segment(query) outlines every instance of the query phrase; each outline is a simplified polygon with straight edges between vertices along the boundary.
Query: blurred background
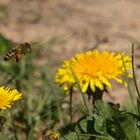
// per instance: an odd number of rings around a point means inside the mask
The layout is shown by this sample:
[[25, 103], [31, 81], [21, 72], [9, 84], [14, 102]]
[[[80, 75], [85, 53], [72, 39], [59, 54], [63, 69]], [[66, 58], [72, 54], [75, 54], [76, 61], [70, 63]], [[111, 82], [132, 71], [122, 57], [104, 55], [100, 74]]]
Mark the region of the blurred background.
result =
[[[62, 105], [61, 101], [65, 98], [62, 94], [63, 90], [56, 87], [57, 92], [53, 90], [55, 85], [54, 80], [54, 75], [63, 62], [65, 60], [73, 57], [76, 52], [83, 52], [92, 48], [99, 42], [106, 38], [107, 41], [98, 45], [98, 50], [104, 50], [120, 52], [123, 51], [127, 54], [131, 55], [131, 50], [132, 42], [135, 42], [135, 63], [139, 65], [140, 61], [140, 44], [139, 46], [140, 38], [140, 0], [70, 0], [4, 0], [0, 0], [0, 53], [1, 65], [0, 63], [1, 81], [0, 80], [1, 85], [6, 85], [10, 87], [17, 88], [23, 92], [24, 98], [21, 104], [19, 103], [19, 107], [15, 113], [16, 127], [20, 129], [20, 138], [25, 139], [27, 138], [29, 134], [34, 138], [41, 139], [42, 136], [47, 134], [48, 130], [54, 129], [58, 129], [64, 125], [64, 119], [66, 122], [67, 118], [63, 118], [60, 110], [62, 109], [67, 111], [67, 104]], [[17, 63], [13, 60], [6, 62], [3, 61], [3, 57], [12, 47], [12, 42], [22, 43], [23, 42], [37, 42], [38, 45], [32, 45], [32, 52], [28, 58], [24, 58], [21, 62]], [[113, 102], [128, 103], [128, 89], [119, 84], [115, 83], [111, 92], [113, 97]], [[50, 113], [46, 115], [46, 111], [50, 109], [60, 111], [60, 116], [57, 118]], [[58, 95], [59, 102], [54, 101], [51, 97], [55, 92], [57, 97]], [[112, 100], [112, 98], [105, 96], [106, 101]], [[41, 100], [44, 99], [44, 102], [40, 105]], [[35, 131], [35, 135], [31, 135], [33, 131]], [[23, 107], [22, 110], [20, 107], [22, 103]], [[46, 123], [50, 119], [54, 120]], [[34, 130], [31, 128], [28, 126], [33, 126]], [[74, 97], [78, 98], [79, 94]], [[136, 74], [140, 74], [138, 70]], [[60, 122], [58, 126], [56, 122]], [[77, 116], [75, 118], [76, 121]]]

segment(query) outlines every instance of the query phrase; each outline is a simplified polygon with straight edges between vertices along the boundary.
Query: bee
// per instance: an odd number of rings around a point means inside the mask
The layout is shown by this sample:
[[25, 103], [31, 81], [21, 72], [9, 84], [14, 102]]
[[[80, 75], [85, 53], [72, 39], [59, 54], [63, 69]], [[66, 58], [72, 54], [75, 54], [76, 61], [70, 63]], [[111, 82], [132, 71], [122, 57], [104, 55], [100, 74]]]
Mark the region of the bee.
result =
[[14, 48], [9, 51], [4, 57], [4, 61], [7, 61], [13, 58], [15, 58], [18, 63], [21, 59], [23, 54], [24, 55], [27, 54], [29, 51], [31, 54], [31, 44], [27, 42], [23, 43], [18, 44], [15, 48]]

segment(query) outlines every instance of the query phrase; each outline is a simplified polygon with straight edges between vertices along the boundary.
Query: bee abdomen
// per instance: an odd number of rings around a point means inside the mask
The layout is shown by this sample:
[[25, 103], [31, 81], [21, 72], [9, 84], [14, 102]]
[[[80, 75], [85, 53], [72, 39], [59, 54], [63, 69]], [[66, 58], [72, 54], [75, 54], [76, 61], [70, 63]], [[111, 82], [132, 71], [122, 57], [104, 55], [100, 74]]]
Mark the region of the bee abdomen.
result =
[[5, 55], [4, 60], [4, 61], [8, 61], [9, 60], [14, 56], [14, 52], [12, 51], [10, 51]]

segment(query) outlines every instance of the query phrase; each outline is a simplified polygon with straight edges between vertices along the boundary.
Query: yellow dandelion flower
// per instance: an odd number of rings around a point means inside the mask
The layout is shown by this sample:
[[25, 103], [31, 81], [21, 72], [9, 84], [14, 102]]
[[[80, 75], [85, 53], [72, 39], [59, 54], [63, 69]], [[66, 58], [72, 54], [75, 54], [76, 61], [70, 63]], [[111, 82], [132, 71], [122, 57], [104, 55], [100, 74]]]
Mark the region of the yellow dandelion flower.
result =
[[6, 87], [0, 87], [0, 110], [4, 110], [8, 108], [11, 108], [11, 105], [17, 100], [21, 99], [22, 98], [22, 94], [17, 91], [16, 89], [12, 90], [10, 88]]
[[51, 132], [51, 133], [43, 138], [43, 140], [56, 140], [60, 137], [60, 133], [58, 132]]
[[127, 85], [126, 83], [122, 78], [126, 73], [125, 71], [131, 70], [132, 65], [131, 61], [131, 57], [127, 56], [123, 53], [119, 53], [117, 54], [113, 52], [110, 52], [104, 51], [101, 53], [100, 53], [96, 50], [93, 51], [89, 51], [85, 53], [77, 54], [74, 56], [76, 57], [66, 61], [65, 60], [61, 67], [56, 74], [56, 78], [55, 76], [56, 82], [60, 85], [64, 85], [64, 90], [68, 93], [71, 87], [77, 88], [77, 85], [75, 80], [73, 76], [71, 68], [72, 68], [76, 76], [81, 87], [83, 92], [86, 92], [88, 88], [89, 86], [94, 93], [97, 87], [98, 88], [101, 90], [104, 90], [104, 86], [109, 87], [107, 88], [111, 89], [111, 85], [110, 80], [114, 80], [122, 84]]
[[59, 138], [60, 134], [59, 132], [52, 132], [50, 135], [50, 140], [57, 140]]

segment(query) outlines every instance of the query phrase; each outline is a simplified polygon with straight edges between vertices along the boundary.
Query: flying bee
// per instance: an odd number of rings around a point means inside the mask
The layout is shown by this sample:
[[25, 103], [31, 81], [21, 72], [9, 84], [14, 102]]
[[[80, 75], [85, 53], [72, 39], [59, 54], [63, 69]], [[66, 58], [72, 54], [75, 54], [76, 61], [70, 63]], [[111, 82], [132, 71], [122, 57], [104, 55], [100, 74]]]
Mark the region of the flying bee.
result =
[[4, 61], [7, 61], [13, 58], [15, 58], [18, 63], [21, 59], [23, 54], [24, 55], [27, 54], [29, 51], [31, 54], [31, 44], [27, 42], [23, 43], [18, 44], [15, 48], [14, 48], [9, 51], [4, 57]]

